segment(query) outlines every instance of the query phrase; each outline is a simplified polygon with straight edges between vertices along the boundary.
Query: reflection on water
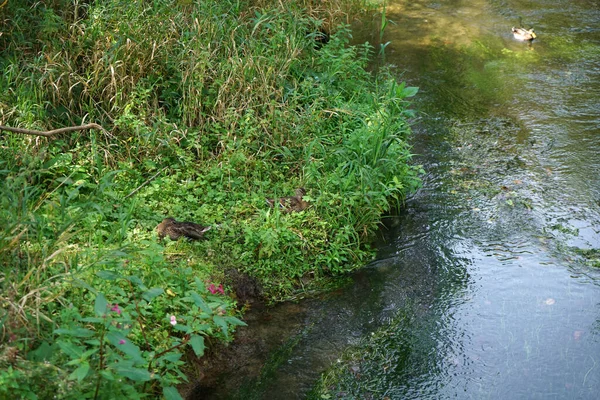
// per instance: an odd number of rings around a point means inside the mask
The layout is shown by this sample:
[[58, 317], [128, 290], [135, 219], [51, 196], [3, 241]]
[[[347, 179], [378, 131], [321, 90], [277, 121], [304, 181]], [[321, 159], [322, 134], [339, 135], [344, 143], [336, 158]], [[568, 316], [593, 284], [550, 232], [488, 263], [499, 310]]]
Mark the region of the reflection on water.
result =
[[[386, 61], [397, 65], [402, 78], [421, 88], [416, 107], [423, 113], [415, 128], [415, 150], [427, 173], [424, 186], [410, 201], [402, 215], [387, 222], [388, 228], [380, 247], [378, 260], [356, 275], [354, 284], [325, 298], [303, 302], [302, 322], [281, 335], [291, 335], [285, 355], [273, 368], [244, 387], [237, 398], [283, 399], [304, 398], [323, 370], [332, 366], [323, 386], [332, 398], [445, 398], [502, 399], [597, 398], [600, 388], [600, 271], [589, 266], [579, 249], [600, 249], [600, 10], [594, 0], [440, 1], [396, 1], [387, 8], [388, 18], [394, 21], [386, 30]], [[530, 46], [513, 40], [510, 27], [521, 24], [535, 28], [539, 38]], [[233, 389], [224, 381], [217, 398], [228, 397]], [[363, 36], [376, 44], [377, 28]], [[285, 315], [285, 304], [271, 313]]]
[[[417, 127], [416, 149], [428, 172], [424, 188], [412, 199], [405, 215], [400, 216], [399, 231], [391, 232], [391, 243], [381, 249], [381, 257], [391, 258], [399, 272], [389, 280], [403, 281], [407, 268], [424, 276], [417, 286], [435, 288], [428, 312], [418, 313], [420, 322], [411, 326], [382, 326], [377, 334], [400, 332], [398, 343], [411, 338], [413, 363], [399, 363], [391, 372], [369, 369], [395, 353], [393, 346], [384, 346], [377, 352], [352, 353], [341, 368], [333, 368], [324, 384], [331, 394], [349, 398], [373, 395], [394, 398], [584, 398], [595, 399], [600, 391], [600, 273], [578, 258], [574, 248], [599, 248], [600, 242], [600, 128], [599, 31], [594, 27], [600, 14], [590, 2], [471, 2], [398, 2], [388, 9], [388, 17], [397, 23], [384, 41], [393, 41], [385, 61], [397, 64], [411, 84], [422, 87], [418, 108], [426, 112]], [[509, 28], [521, 19], [535, 26], [540, 38], [530, 46], [511, 40]], [[364, 372], [357, 385], [349, 365]], [[364, 340], [363, 349], [371, 349], [376, 340]], [[432, 336], [436, 340], [435, 350], [427, 347]], [[412, 238], [415, 229], [427, 237]], [[410, 298], [421, 305], [422, 298]], [[419, 366], [430, 365], [425, 373]]]

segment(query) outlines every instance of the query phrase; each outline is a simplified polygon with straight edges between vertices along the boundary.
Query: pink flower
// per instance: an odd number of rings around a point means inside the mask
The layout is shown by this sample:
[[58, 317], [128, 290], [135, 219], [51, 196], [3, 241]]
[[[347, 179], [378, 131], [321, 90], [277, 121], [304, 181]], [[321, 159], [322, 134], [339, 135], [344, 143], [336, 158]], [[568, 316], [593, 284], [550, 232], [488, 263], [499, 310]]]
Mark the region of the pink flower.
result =
[[222, 284], [220, 284], [217, 288], [212, 282], [208, 288], [208, 289], [211, 293], [212, 294], [221, 293], [219, 294], [224, 294], [224, 290]]
[[119, 344], [122, 345], [126, 343], [127, 342], [123, 339], [121, 339], [120, 341], [119, 339]]
[[177, 321], [175, 316], [173, 314], [170, 318], [170, 324], [174, 326], [177, 324]]
[[114, 304], [111, 308], [110, 310], [115, 312], [119, 315], [120, 315], [122, 311], [121, 310], [118, 305], [119, 304]]

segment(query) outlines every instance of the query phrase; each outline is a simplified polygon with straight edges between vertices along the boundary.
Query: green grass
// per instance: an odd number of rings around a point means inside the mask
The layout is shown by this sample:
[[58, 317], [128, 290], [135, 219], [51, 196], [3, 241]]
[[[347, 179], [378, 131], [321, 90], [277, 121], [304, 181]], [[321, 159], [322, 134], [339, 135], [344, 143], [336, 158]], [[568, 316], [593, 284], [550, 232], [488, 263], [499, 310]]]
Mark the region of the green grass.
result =
[[[43, 389], [62, 398], [136, 398], [144, 394], [177, 398], [175, 386], [184, 380], [180, 355], [187, 347], [201, 356], [205, 339], [230, 340], [240, 314], [225, 272], [233, 267], [258, 281], [268, 302], [289, 299], [323, 287], [332, 279], [362, 266], [374, 254], [368, 243], [382, 216], [419, 185], [418, 168], [409, 165], [410, 157], [407, 99], [417, 92], [398, 83], [384, 70], [375, 77], [364, 70], [373, 51], [368, 45], [354, 47], [347, 44], [350, 33], [344, 23], [364, 5], [357, 1], [328, 2], [326, 6], [300, 1], [272, 2], [157, 0], [153, 2], [106, 0], [74, 3], [68, 0], [9, 2], [1, 9], [0, 42], [0, 125], [43, 130], [95, 122], [107, 131], [81, 131], [49, 139], [2, 132], [0, 139], [0, 302], [2, 306], [0, 397], [10, 393], [33, 399]], [[157, 242], [155, 227], [166, 215], [214, 226], [202, 242]], [[287, 214], [268, 208], [264, 198], [291, 195], [299, 186], [305, 187], [312, 207], [301, 213]], [[317, 51], [311, 35], [321, 27], [333, 32], [331, 42]], [[208, 291], [209, 284], [225, 284], [225, 295]]]

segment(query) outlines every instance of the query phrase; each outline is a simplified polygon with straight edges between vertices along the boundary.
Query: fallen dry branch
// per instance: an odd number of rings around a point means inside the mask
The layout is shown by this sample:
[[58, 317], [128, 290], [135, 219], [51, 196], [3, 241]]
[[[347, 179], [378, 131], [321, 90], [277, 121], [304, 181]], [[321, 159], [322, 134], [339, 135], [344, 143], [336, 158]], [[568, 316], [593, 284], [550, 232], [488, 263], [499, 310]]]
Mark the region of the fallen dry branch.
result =
[[68, 127], [56, 129], [48, 131], [42, 131], [19, 128], [8, 127], [0, 125], [0, 131], [5, 131], [24, 134], [40, 136], [46, 137], [50, 137], [57, 134], [92, 129], [96, 129], [105, 132], [107, 131], [101, 126], [95, 123], [91, 123], [85, 125]]

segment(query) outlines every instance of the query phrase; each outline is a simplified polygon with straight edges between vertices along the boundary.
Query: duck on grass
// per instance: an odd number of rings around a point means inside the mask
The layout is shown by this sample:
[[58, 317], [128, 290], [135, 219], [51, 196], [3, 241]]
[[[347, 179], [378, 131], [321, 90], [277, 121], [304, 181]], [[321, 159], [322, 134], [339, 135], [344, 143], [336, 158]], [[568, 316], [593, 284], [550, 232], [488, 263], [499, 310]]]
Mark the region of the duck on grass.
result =
[[185, 237], [189, 240], [198, 240], [203, 238], [205, 232], [206, 232], [212, 228], [209, 226], [205, 226], [192, 222], [181, 222], [177, 221], [173, 218], [169, 217], [164, 219], [156, 228], [158, 234], [159, 240], [163, 240], [166, 235], [173, 241], [178, 240], [181, 236]]
[[300, 212], [306, 209], [310, 204], [302, 198], [306, 194], [306, 190], [303, 188], [298, 188], [295, 192], [295, 196], [283, 197], [276, 199], [266, 199], [267, 204], [271, 207], [273, 207], [278, 204], [283, 213]]

